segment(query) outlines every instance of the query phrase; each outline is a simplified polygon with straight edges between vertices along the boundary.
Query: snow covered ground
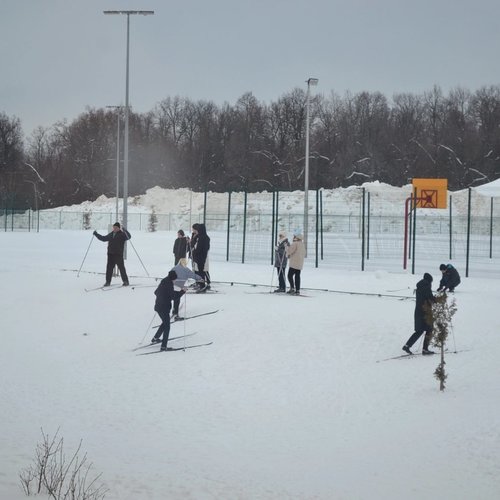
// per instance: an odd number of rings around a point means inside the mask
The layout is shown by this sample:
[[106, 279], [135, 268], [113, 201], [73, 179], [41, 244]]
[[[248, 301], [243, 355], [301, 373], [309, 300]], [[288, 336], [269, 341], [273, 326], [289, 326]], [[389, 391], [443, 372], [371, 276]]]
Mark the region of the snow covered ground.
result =
[[[500, 401], [498, 397], [500, 346], [496, 308], [500, 302], [498, 280], [486, 276], [463, 279], [455, 294], [458, 308], [450, 348], [461, 352], [447, 356], [447, 390], [440, 392], [433, 373], [438, 363], [437, 356], [385, 361], [380, 360], [401, 354], [401, 347], [413, 331], [413, 299], [319, 291], [325, 289], [412, 297], [413, 288], [425, 270], [434, 275], [436, 289], [441, 260], [429, 258], [416, 275], [400, 271], [341, 269], [326, 261], [317, 270], [309, 259], [302, 275], [305, 298], [268, 294], [273, 274], [269, 263], [243, 264], [225, 262], [225, 233], [212, 233], [211, 272], [218, 294], [187, 296], [186, 309], [188, 316], [217, 309], [216, 314], [173, 324], [171, 347], [213, 342], [207, 347], [140, 357], [132, 349], [148, 342], [155, 331], [146, 329], [153, 318], [154, 278], [164, 276], [172, 265], [173, 232], [133, 232], [133, 244], [151, 278], [133, 250], [126, 261], [132, 283], [153, 286], [88, 292], [84, 291], [102, 284], [107, 247], [83, 231], [43, 231], [39, 233], [0, 233], [1, 375], [0, 499], [24, 499], [17, 474], [31, 463], [41, 429], [52, 435], [59, 429], [68, 453], [80, 443], [109, 489], [107, 500], [166, 499], [342, 499], [422, 500], [440, 498], [494, 500], [500, 495]], [[261, 283], [263, 287], [242, 286], [236, 282]], [[88, 247], [88, 254], [78, 278], [77, 273]]]

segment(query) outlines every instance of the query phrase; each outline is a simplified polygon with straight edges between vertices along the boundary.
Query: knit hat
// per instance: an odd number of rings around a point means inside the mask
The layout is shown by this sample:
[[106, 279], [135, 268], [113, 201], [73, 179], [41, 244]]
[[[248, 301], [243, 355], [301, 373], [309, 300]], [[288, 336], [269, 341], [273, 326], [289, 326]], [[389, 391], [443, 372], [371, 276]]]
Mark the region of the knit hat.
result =
[[433, 279], [432, 275], [428, 274], [430, 273], [425, 273], [423, 277], [423, 279], [427, 281], [432, 283]]
[[181, 258], [178, 263], [184, 267], [186, 267], [188, 263], [187, 259], [185, 258]]
[[177, 273], [175, 271], [171, 270], [168, 274], [168, 278], [173, 281], [177, 279]]
[[303, 240], [303, 236], [299, 231], [298, 233], [294, 233], [294, 238], [298, 239], [299, 240]]
[[119, 222], [116, 222], [112, 225], [115, 227], [121, 228], [119, 227], [121, 227]]
[[447, 266], [445, 264], [441, 264], [439, 267], [439, 268], [441, 271], [446, 270]]

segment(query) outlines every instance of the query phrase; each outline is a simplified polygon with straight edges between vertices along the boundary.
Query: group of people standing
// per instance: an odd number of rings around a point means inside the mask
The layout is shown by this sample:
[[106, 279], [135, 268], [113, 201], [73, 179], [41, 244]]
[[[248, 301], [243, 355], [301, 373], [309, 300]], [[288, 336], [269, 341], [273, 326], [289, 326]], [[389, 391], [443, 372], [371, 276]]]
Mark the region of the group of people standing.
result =
[[[292, 244], [289, 242], [285, 232], [280, 232], [278, 236], [278, 241], [275, 247], [275, 258], [274, 267], [276, 268], [278, 277], [278, 287], [274, 293], [284, 293], [300, 295], [301, 283], [301, 271], [303, 268], [306, 252], [302, 234], [298, 232], [294, 232]], [[288, 263], [288, 270], [287, 277], [289, 285], [289, 291], [286, 290], [285, 274]]]
[[[190, 279], [195, 281], [198, 287], [197, 292], [203, 292], [210, 289], [209, 261], [210, 239], [207, 233], [205, 224], [195, 223], [192, 227], [191, 238], [187, 237], [182, 229], [179, 230], [173, 248], [174, 266], [160, 283], [154, 293], [156, 297], [154, 309], [160, 317], [162, 322], [151, 342], [161, 342], [161, 350], [166, 350], [170, 328], [170, 312], [173, 304], [172, 317], [178, 319], [180, 301], [186, 290], [186, 282]], [[281, 231], [275, 249], [274, 266], [277, 270], [278, 286], [274, 293], [285, 293], [299, 295], [301, 287], [301, 272], [303, 268], [306, 251], [302, 234], [298, 231], [294, 233], [292, 243], [288, 240], [286, 233]], [[432, 304], [437, 300], [432, 291], [433, 276], [426, 272], [416, 286], [416, 303], [414, 315], [414, 332], [402, 348], [407, 354], [413, 354], [411, 348], [425, 332], [422, 355], [435, 354], [429, 348], [433, 333]], [[114, 267], [118, 267], [124, 286], [128, 286], [129, 282], [124, 263], [124, 249], [126, 241], [131, 239], [131, 234], [116, 221], [110, 233], [104, 236], [94, 231], [93, 235], [98, 239], [108, 244], [105, 286], [110, 286]], [[450, 264], [441, 264], [439, 268], [442, 274], [437, 292], [453, 292], [461, 281], [458, 271]], [[286, 276], [289, 286], [287, 292], [285, 277], [287, 265], [289, 270]], [[192, 271], [187, 266], [189, 257], [192, 261]]]
[[[174, 266], [160, 283], [154, 293], [156, 297], [154, 309], [160, 317], [162, 322], [150, 343], [161, 343], [160, 350], [166, 352], [170, 329], [171, 308], [173, 303], [172, 316], [174, 320], [179, 320], [179, 309], [181, 298], [186, 292], [186, 282], [191, 279], [197, 283], [197, 293], [202, 293], [210, 289], [210, 280], [208, 258], [210, 247], [210, 238], [207, 233], [205, 224], [195, 223], [192, 227], [191, 238], [187, 237], [182, 229], [179, 230], [173, 246]], [[188, 257], [192, 259], [192, 271], [187, 267]]]
[[[196, 282], [197, 293], [202, 293], [210, 289], [209, 261], [208, 257], [210, 248], [210, 238], [207, 233], [205, 224], [195, 223], [192, 227], [191, 238], [187, 237], [182, 229], [179, 230], [173, 247], [174, 259], [174, 266], [160, 283], [154, 292], [156, 297], [154, 308], [162, 322], [151, 342], [161, 342], [161, 350], [166, 350], [170, 329], [171, 308], [173, 303], [172, 318], [179, 319], [179, 309], [181, 298], [186, 293], [186, 282], [190, 279]], [[100, 235], [96, 230], [92, 234], [99, 240], [108, 243], [107, 252], [106, 279], [104, 287], [110, 286], [114, 268], [117, 266], [124, 286], [129, 286], [129, 280], [124, 263], [125, 242], [131, 239], [131, 234], [117, 222], [112, 227], [112, 231], [106, 235]], [[192, 261], [192, 271], [187, 266], [189, 257]]]

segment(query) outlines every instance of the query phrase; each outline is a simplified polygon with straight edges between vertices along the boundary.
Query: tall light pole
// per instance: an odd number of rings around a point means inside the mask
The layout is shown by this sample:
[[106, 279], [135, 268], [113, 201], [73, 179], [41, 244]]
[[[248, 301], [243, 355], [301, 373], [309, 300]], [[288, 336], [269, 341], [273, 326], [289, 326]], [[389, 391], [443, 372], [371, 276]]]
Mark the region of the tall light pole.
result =
[[127, 228], [128, 218], [128, 211], [127, 207], [128, 193], [128, 168], [129, 146], [129, 50], [130, 28], [130, 15], [153, 15], [155, 11], [137, 10], [118, 10], [114, 11], [103, 11], [104, 14], [109, 15], [127, 15], [127, 28], [126, 51], [126, 82], [124, 132], [124, 158], [123, 193], [123, 226]]
[[120, 113], [123, 106], [106, 106], [106, 108], [113, 109], [117, 109], [117, 128], [116, 151], [116, 219], [114, 220], [118, 221], [119, 209], [119, 177], [120, 155]]
[[307, 85], [306, 108], [306, 135], [305, 158], [304, 181], [304, 240], [306, 252], [307, 257], [308, 237], [308, 205], [309, 183], [309, 143], [310, 121], [310, 87], [317, 85], [319, 80], [316, 78], [310, 78], [306, 81]]

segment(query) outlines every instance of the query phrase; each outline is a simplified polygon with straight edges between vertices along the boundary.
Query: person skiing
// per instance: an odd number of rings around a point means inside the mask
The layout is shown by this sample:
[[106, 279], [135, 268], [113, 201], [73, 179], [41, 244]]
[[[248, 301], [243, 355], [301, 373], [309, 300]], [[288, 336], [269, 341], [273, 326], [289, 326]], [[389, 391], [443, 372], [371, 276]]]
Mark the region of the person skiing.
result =
[[449, 290], [449, 292], [454, 292], [454, 290], [461, 282], [460, 276], [456, 268], [450, 264], [441, 264], [439, 268], [442, 273], [442, 277], [440, 281], [439, 287], [436, 291], [444, 291]]
[[94, 230], [93, 235], [101, 241], [108, 242], [107, 255], [106, 280], [104, 285], [105, 287], [110, 286], [114, 267], [118, 266], [121, 278], [123, 282], [123, 286], [128, 286], [129, 282], [124, 263], [124, 256], [123, 258], [125, 244], [127, 240], [131, 239], [131, 234], [126, 229], [121, 227], [119, 222], [115, 222], [110, 233], [104, 236], [100, 235], [97, 231]]
[[162, 322], [153, 338], [151, 339], [151, 343], [159, 343], [163, 334], [163, 340], [162, 338], [160, 351], [166, 351], [170, 329], [170, 315], [171, 303], [174, 298], [174, 282], [177, 278], [176, 272], [172, 270], [168, 273], [167, 277], [163, 278], [159, 285], [154, 292], [156, 297], [154, 309], [158, 314]]
[[210, 276], [208, 272], [208, 255], [210, 248], [210, 239], [207, 233], [205, 224], [193, 224], [193, 234], [195, 237], [195, 242], [192, 248], [191, 252], [193, 264], [193, 271], [199, 275], [204, 280], [207, 285], [198, 291], [202, 292], [210, 289]]
[[302, 234], [295, 231], [292, 244], [286, 248], [286, 253], [289, 260], [289, 269], [287, 277], [289, 282], [290, 290], [286, 293], [300, 295], [301, 277], [301, 271], [303, 267], [306, 252]]
[[424, 355], [430, 355], [435, 353], [429, 349], [429, 344], [432, 338], [433, 330], [432, 303], [436, 301], [431, 288], [433, 278], [429, 273], [425, 273], [422, 280], [417, 283], [416, 290], [416, 303], [414, 315], [414, 323], [415, 331], [401, 349], [412, 356], [413, 353], [410, 349], [425, 331], [422, 353]]
[[178, 316], [181, 297], [185, 294], [186, 290], [185, 286], [187, 281], [191, 279], [195, 281], [199, 284], [199, 289], [202, 290], [205, 284], [202, 277], [190, 270], [187, 266], [187, 259], [182, 257], [177, 265], [170, 270], [175, 272], [177, 276], [174, 282], [173, 304], [172, 316], [174, 320], [182, 319]]
[[173, 249], [174, 259], [174, 267], [179, 263], [179, 260], [185, 258], [188, 251], [189, 242], [189, 238], [185, 236], [184, 230], [180, 229], [177, 233], [177, 237], [174, 243]]
[[277, 244], [275, 248], [275, 257], [274, 266], [277, 270], [278, 280], [278, 288], [273, 292], [278, 293], [283, 293], [286, 291], [285, 272], [287, 265], [287, 258], [286, 249], [290, 244], [284, 232], [280, 232], [278, 236], [278, 240]]

